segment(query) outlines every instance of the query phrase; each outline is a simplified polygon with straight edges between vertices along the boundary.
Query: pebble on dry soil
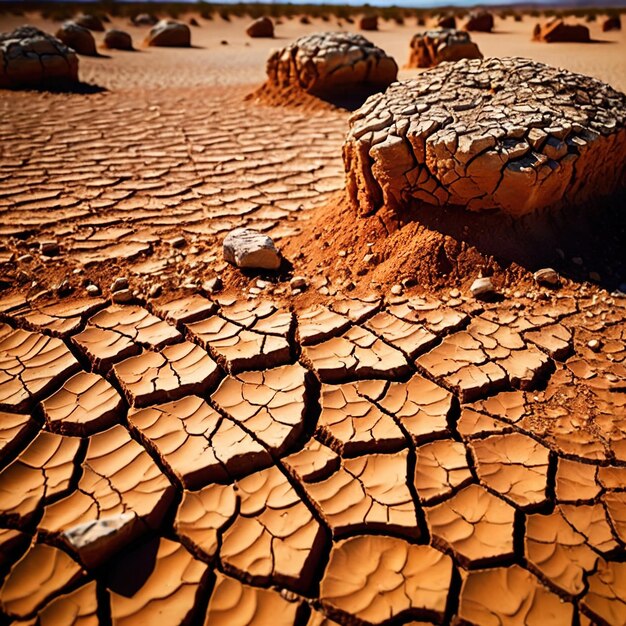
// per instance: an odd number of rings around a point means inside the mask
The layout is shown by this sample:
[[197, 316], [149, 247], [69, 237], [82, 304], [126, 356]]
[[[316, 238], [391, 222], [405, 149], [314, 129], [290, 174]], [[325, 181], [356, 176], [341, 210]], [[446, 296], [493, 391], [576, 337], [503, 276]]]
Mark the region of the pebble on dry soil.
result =
[[230, 232], [225, 238], [223, 244], [223, 254], [226, 261], [240, 268], [277, 270], [280, 266], [281, 259], [273, 241], [270, 237], [255, 230], [244, 228], [238, 228]]

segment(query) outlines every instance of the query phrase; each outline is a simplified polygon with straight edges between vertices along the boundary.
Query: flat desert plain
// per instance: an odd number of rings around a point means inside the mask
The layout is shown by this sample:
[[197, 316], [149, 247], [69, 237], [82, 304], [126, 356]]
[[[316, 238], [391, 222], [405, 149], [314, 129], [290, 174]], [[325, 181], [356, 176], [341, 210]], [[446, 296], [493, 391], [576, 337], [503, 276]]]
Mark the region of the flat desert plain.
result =
[[[500, 238], [506, 226], [454, 213], [444, 225], [424, 215], [393, 230], [376, 216], [356, 217], [346, 200], [342, 151], [351, 112], [320, 102], [268, 103], [258, 95], [270, 51], [303, 35], [326, 30], [357, 30], [354, 24], [283, 18], [272, 39], [249, 39], [246, 18], [208, 20], [195, 16], [191, 48], [144, 47], [147, 30], [115, 17], [110, 25], [131, 33], [136, 51], [100, 50], [100, 57], [79, 56], [81, 87], [71, 92], [1, 91], [0, 103], [0, 623], [85, 626], [95, 624], [274, 626], [380, 624], [622, 625], [626, 623], [626, 309], [622, 230], [588, 216], [582, 228], [556, 226], [563, 238], [542, 238], [534, 225]], [[521, 56], [594, 77], [626, 91], [626, 32], [602, 32], [599, 21], [590, 23], [592, 44], [531, 42], [537, 17], [496, 19], [494, 33], [471, 33], [485, 57]], [[241, 271], [223, 261], [222, 240], [240, 225], [270, 234], [284, 258], [278, 272]], [[413, 17], [402, 26], [382, 20], [378, 31], [363, 34], [397, 60], [401, 80], [420, 73], [403, 68], [416, 27]], [[30, 15], [0, 17], [2, 32], [27, 23], [54, 34], [59, 24]], [[495, 297], [478, 300], [469, 288], [480, 274], [492, 277]], [[558, 270], [547, 285], [532, 274], [549, 264]]]

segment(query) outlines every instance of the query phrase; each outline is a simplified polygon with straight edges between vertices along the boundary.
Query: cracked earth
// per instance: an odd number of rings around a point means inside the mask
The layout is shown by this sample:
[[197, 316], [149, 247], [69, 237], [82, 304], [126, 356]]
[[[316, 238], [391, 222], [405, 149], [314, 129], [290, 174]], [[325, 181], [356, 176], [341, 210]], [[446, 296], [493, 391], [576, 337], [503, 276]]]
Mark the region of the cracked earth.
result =
[[[333, 247], [324, 248], [326, 278], [310, 277], [309, 291], [292, 296], [287, 281], [257, 280], [224, 267], [219, 243], [229, 230], [244, 225], [269, 233], [297, 269], [308, 267], [296, 252], [318, 209], [336, 201], [345, 184], [341, 150], [349, 125], [346, 111], [268, 107], [245, 97], [263, 82], [267, 42], [244, 46], [244, 21], [221, 25], [229, 46], [201, 39], [225, 70], [199, 73], [203, 50], [112, 52], [112, 58], [79, 59], [81, 76], [109, 89], [94, 94], [2, 93], [0, 137], [0, 517], [0, 625], [193, 624], [240, 626], [310, 626], [404, 624], [621, 626], [626, 614], [626, 296], [564, 277], [560, 289], [540, 287], [520, 271], [503, 284], [503, 300], [477, 301], [463, 285], [405, 287], [399, 295], [342, 266], [348, 262]], [[408, 56], [412, 25], [397, 52], [385, 27], [371, 39], [401, 61]], [[109, 285], [115, 276], [126, 276], [135, 297], [130, 303], [113, 303]], [[219, 274], [225, 291], [210, 295], [201, 283]], [[471, 34], [488, 57], [491, 35]], [[293, 38], [321, 29], [291, 25]], [[141, 29], [121, 24], [139, 43]], [[86, 285], [98, 285], [100, 294], [88, 295]], [[565, 54], [559, 47], [538, 54]]]

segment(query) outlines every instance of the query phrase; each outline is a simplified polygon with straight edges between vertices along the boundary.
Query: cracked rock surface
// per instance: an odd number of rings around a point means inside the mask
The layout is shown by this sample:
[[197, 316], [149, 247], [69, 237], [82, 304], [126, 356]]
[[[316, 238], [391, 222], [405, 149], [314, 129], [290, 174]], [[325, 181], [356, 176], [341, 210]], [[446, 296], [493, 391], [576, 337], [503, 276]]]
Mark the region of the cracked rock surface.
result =
[[556, 210], [565, 206], [595, 204], [622, 186], [626, 170], [626, 96], [598, 80], [521, 58], [478, 60], [464, 60], [430, 69], [414, 79], [399, 82], [389, 87], [385, 93], [372, 96], [350, 117], [350, 129], [343, 151], [349, 197], [354, 210], [361, 215], [372, 214], [382, 207], [399, 216], [414, 202], [435, 206], [459, 206], [471, 211], [498, 210], [516, 217], [540, 210]]
[[[164, 614], [174, 623], [362, 626], [387, 623], [464, 624], [621, 624], [626, 613], [623, 555], [626, 543], [625, 299], [556, 295], [551, 302], [520, 297], [521, 310], [461, 297], [443, 302], [431, 296], [347, 299], [290, 310], [272, 300], [192, 295], [144, 306], [69, 299], [61, 305], [21, 306], [0, 314], [0, 398], [0, 616], [22, 623], [70, 624], [147, 623]], [[589, 332], [603, 332], [603, 348], [593, 351], [587, 346]], [[279, 355], [262, 351], [275, 339], [285, 348]], [[241, 336], [250, 337], [243, 354], [235, 351]]]
[[349, 33], [323, 32], [301, 37], [285, 48], [275, 51], [268, 59], [266, 67], [269, 82], [278, 87], [296, 87], [314, 95], [323, 96], [341, 95], [347, 89], [361, 89], [371, 93], [382, 90], [396, 80], [398, 68], [394, 59], [361, 35]]
[[406, 67], [427, 68], [432, 67], [444, 62], [454, 62], [465, 58], [470, 59], [482, 59], [483, 57], [477, 45], [471, 41], [470, 35], [464, 31], [452, 29], [437, 29], [415, 34], [410, 43], [410, 56]]
[[31, 26], [22, 26], [9, 33], [0, 33], [0, 88], [19, 87], [67, 86], [78, 81], [78, 59], [74, 50], [55, 37]]

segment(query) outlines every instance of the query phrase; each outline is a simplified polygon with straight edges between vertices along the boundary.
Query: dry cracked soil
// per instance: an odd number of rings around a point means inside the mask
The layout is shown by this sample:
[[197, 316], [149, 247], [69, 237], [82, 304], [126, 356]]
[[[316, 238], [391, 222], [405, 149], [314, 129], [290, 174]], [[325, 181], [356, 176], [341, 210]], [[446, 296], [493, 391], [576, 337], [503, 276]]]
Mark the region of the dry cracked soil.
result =
[[[479, 270], [467, 249], [444, 278], [391, 290], [400, 268], [364, 271], [353, 260], [367, 252], [366, 239], [354, 244], [351, 224], [325, 235], [316, 212], [343, 203], [344, 175], [341, 154], [349, 112], [330, 108], [271, 107], [246, 98], [263, 80], [262, 62], [273, 42], [245, 39], [246, 20], [213, 23], [199, 19], [191, 34], [196, 49], [109, 51], [103, 58], [79, 58], [82, 81], [102, 87], [77, 93], [3, 92], [0, 102], [0, 453], [0, 623], [52, 626], [131, 624], [274, 626], [405, 624], [621, 626], [626, 622], [626, 296], [578, 276], [563, 278], [560, 289], [537, 286], [527, 268], [479, 258], [493, 274], [503, 298], [477, 302], [466, 289]], [[623, 34], [611, 35], [615, 53], [602, 62], [608, 45], [577, 49], [530, 44], [531, 18], [496, 21], [496, 34], [473, 34], [486, 56], [507, 44], [512, 52], [594, 75], [623, 90], [626, 84]], [[237, 225], [269, 232], [290, 263], [278, 277], [241, 274], [223, 264], [220, 242]], [[403, 64], [413, 27], [385, 24], [371, 38]], [[111, 280], [125, 276], [134, 299], [126, 303], [112, 302]], [[321, 29], [292, 20], [276, 30], [285, 40]], [[309, 290], [293, 294], [287, 279], [296, 272], [308, 277]], [[211, 294], [201, 285], [219, 274], [225, 290]], [[138, 45], [146, 31], [117, 20]], [[52, 32], [54, 25], [30, 14], [27, 20]], [[2, 31], [25, 21], [4, 15]]]

